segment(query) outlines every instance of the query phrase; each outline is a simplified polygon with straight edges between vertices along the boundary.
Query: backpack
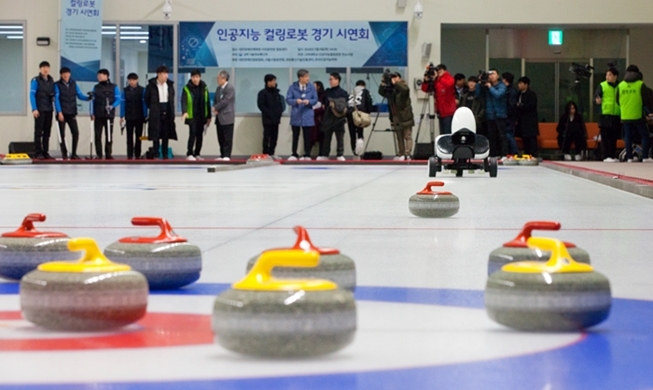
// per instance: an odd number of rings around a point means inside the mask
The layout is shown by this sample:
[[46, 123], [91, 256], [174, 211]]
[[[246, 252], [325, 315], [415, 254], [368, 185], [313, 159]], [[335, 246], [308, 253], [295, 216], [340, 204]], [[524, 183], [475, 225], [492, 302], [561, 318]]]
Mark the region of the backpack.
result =
[[348, 102], [346, 98], [329, 98], [329, 106], [334, 116], [338, 118], [342, 118], [346, 116], [348, 111]]

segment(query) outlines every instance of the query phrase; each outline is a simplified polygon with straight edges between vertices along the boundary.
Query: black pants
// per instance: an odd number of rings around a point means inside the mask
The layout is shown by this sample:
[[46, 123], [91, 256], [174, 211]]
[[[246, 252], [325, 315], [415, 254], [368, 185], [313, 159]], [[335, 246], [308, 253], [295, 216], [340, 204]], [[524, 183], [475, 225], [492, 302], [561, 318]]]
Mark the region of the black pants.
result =
[[505, 118], [500, 118], [495, 120], [488, 120], [487, 123], [488, 136], [490, 145], [490, 156], [494, 157], [498, 157], [505, 156], [509, 154], [509, 149], [507, 137], [506, 132], [506, 122]]
[[343, 156], [344, 152], [344, 135], [345, 131], [344, 127], [344, 123], [341, 124], [325, 129], [324, 130], [324, 140], [321, 146], [320, 156], [327, 157], [330, 155], [331, 142], [334, 132], [336, 136], [337, 146], [337, 157]]
[[51, 134], [51, 130], [53, 119], [53, 112], [51, 111], [47, 112], [39, 111], [39, 117], [35, 119], [34, 137], [35, 151], [35, 156], [37, 157], [44, 156], [48, 154], [49, 148], [49, 139]]
[[564, 135], [563, 140], [562, 148], [563, 154], [570, 154], [572, 144], [574, 145], [577, 156], [583, 153], [581, 152], [586, 149], [586, 140], [584, 132], [579, 130], [575, 131], [566, 131]]
[[234, 129], [234, 124], [225, 125], [217, 124], [217, 136], [219, 144], [221, 156], [222, 158], [229, 157], [230, 159], [232, 152], [233, 139]]
[[312, 147], [311, 138], [311, 133], [312, 127], [308, 126], [292, 126], [292, 156], [299, 157], [297, 150], [298, 148], [300, 132], [302, 133], [304, 144], [304, 157], [310, 157]]
[[[153, 141], [153, 147], [156, 154], [156, 158], [168, 159], [168, 151], [170, 131], [171, 122], [169, 116], [169, 103], [160, 103], [160, 120], [159, 137]], [[159, 148], [161, 148], [161, 153], [159, 153]]]
[[351, 147], [353, 155], [357, 155], [355, 151], [357, 139], [364, 139], [364, 129], [356, 126], [354, 122], [351, 114], [348, 114], [348, 119], [347, 119], [350, 138]]
[[200, 120], [193, 120], [189, 125], [189, 137], [187, 147], [187, 156], [192, 156], [196, 157], [200, 156], [201, 151], [203, 143], [203, 136], [204, 126], [205, 122]]
[[142, 144], [140, 138], [143, 134], [144, 120], [126, 120], [127, 140], [127, 155], [128, 159], [134, 158], [139, 159], [141, 156], [141, 146]]
[[538, 152], [537, 136], [522, 136], [522, 141], [524, 149], [524, 153], [535, 157], [537, 156]]
[[79, 140], [79, 131], [78, 126], [75, 115], [69, 115], [63, 114], [64, 119], [62, 122], [58, 121], [59, 131], [61, 139], [62, 158], [68, 158], [68, 152], [65, 139], [65, 129], [67, 123], [70, 128], [72, 136], [72, 150], [70, 156], [76, 156], [76, 152]]
[[609, 126], [601, 126], [600, 129], [602, 150], [604, 158], [616, 158], [616, 149], [617, 141], [621, 135], [621, 127], [620, 118], [615, 116], [616, 120], [612, 121]]
[[96, 154], [98, 158], [102, 158], [103, 154], [102, 143], [102, 134], [104, 129], [106, 143], [104, 149], [106, 158], [111, 158], [112, 156], [113, 125], [113, 119], [101, 118], [95, 117], [94, 124], [94, 140], [95, 144]]
[[271, 156], [275, 154], [275, 151], [277, 143], [279, 130], [279, 124], [264, 124], [263, 127], [264, 130], [263, 135], [263, 154], [267, 154]]

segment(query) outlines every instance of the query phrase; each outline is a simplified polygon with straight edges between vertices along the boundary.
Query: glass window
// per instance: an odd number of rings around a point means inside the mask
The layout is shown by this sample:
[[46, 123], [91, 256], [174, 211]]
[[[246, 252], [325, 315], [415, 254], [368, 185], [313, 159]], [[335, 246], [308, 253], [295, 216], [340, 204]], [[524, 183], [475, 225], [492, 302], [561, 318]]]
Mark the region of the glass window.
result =
[[[24, 26], [21, 24], [0, 24], [0, 53], [2, 53], [2, 61], [0, 61], [0, 90], [3, 91], [0, 95], [0, 113], [21, 114], [25, 112], [25, 108], [27, 89], [25, 84], [24, 63], [24, 34], [23, 36]], [[30, 69], [35, 77], [38, 73], [38, 69]]]
[[235, 73], [236, 105], [236, 113], [241, 114], [256, 113], [260, 113], [257, 104], [258, 92], [265, 87], [264, 78], [265, 74], [274, 74], [277, 78], [277, 84], [281, 94], [285, 97], [289, 86], [288, 73], [289, 73], [287, 68], [270, 69], [266, 68], [236, 68]]
[[[102, 25], [102, 46], [100, 66], [102, 68], [108, 69], [110, 74], [110, 79], [112, 82], [120, 84], [120, 77], [117, 77], [116, 72], [116, 25]], [[78, 82], [80, 89], [85, 93], [91, 91], [98, 82]], [[89, 114], [89, 103], [77, 100], [79, 114], [80, 113]], [[53, 78], [58, 79], [58, 75], [53, 75]], [[74, 79], [75, 75], [73, 74], [70, 76]]]

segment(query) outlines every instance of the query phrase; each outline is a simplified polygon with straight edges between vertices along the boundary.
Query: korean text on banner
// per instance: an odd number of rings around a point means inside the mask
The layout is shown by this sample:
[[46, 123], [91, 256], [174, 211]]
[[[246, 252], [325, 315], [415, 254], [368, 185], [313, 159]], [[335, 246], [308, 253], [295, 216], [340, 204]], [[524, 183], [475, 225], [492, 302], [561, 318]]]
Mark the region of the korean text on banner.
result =
[[102, 36], [102, 0], [61, 0], [61, 31], [60, 44], [61, 66], [70, 68], [73, 76], [77, 81], [96, 81], [96, 74], [100, 67]]

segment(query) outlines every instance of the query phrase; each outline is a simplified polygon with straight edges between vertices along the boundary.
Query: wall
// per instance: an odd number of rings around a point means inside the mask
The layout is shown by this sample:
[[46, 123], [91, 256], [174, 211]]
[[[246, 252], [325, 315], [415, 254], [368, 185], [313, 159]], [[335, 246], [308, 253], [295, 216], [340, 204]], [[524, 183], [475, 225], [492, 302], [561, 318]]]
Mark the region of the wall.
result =
[[[428, 60], [421, 57], [422, 42], [433, 42], [431, 61], [440, 61], [440, 44], [441, 24], [474, 24], [478, 26], [510, 24], [544, 24], [548, 25], [573, 24], [646, 24], [653, 20], [653, 8], [648, 0], [622, 0], [617, 6], [613, 0], [594, 0], [591, 7], [584, 1], [553, 0], [545, 2], [532, 0], [502, 0], [499, 5], [480, 6], [477, 0], [444, 1], [440, 0], [423, 0], [425, 19], [413, 20], [412, 11], [415, 1], [410, 0], [407, 9], [396, 9], [396, 0], [333, 0], [329, 1], [277, 0], [272, 3], [259, 0], [240, 0], [236, 2], [224, 0], [175, 0], [173, 6], [173, 20], [409, 20], [409, 78], [421, 75]], [[39, 61], [45, 60], [58, 64], [58, 0], [22, 0], [18, 3], [8, 0], [0, 0], [0, 13], [2, 20], [27, 20], [27, 52], [28, 70], [25, 83], [36, 74]], [[105, 0], [104, 19], [110, 21], [162, 21], [161, 0]], [[234, 154], [250, 154], [260, 151], [261, 127], [259, 118], [237, 118]], [[0, 117], [0, 151], [10, 140], [31, 140], [33, 120], [27, 116]], [[389, 135], [380, 134], [374, 136], [369, 149], [383, 151], [385, 155], [392, 153], [393, 144]], [[288, 121], [283, 120], [278, 153], [287, 155], [290, 149]], [[206, 154], [218, 154], [217, 142], [214, 135], [209, 135], [205, 148]], [[180, 131], [182, 140], [173, 144], [176, 154], [184, 154], [186, 131]], [[35, 41], [36, 36], [49, 36], [52, 43], [50, 47], [37, 47]], [[631, 41], [634, 47], [644, 47], [648, 36], [643, 33], [636, 36], [642, 43]], [[115, 146], [116, 154], [124, 154], [125, 147], [118, 142]], [[82, 132], [80, 145], [88, 144], [88, 134]], [[378, 126], [383, 129], [389, 125], [383, 117]], [[422, 102], [414, 102], [414, 108], [417, 114]], [[644, 71], [653, 74], [653, 69], [642, 66]], [[648, 55], [640, 63], [651, 63]], [[184, 129], [180, 120], [177, 129]], [[58, 73], [58, 69], [53, 68], [53, 73]]]
[[27, 92], [22, 88], [23, 72], [23, 68], [22, 64], [23, 58], [23, 44], [22, 40], [13, 40], [5, 39], [3, 35], [0, 39], [1, 66], [2, 74], [0, 78], [0, 90], [5, 92], [0, 94], [0, 106], [4, 110], [18, 111], [25, 109], [23, 104]]

